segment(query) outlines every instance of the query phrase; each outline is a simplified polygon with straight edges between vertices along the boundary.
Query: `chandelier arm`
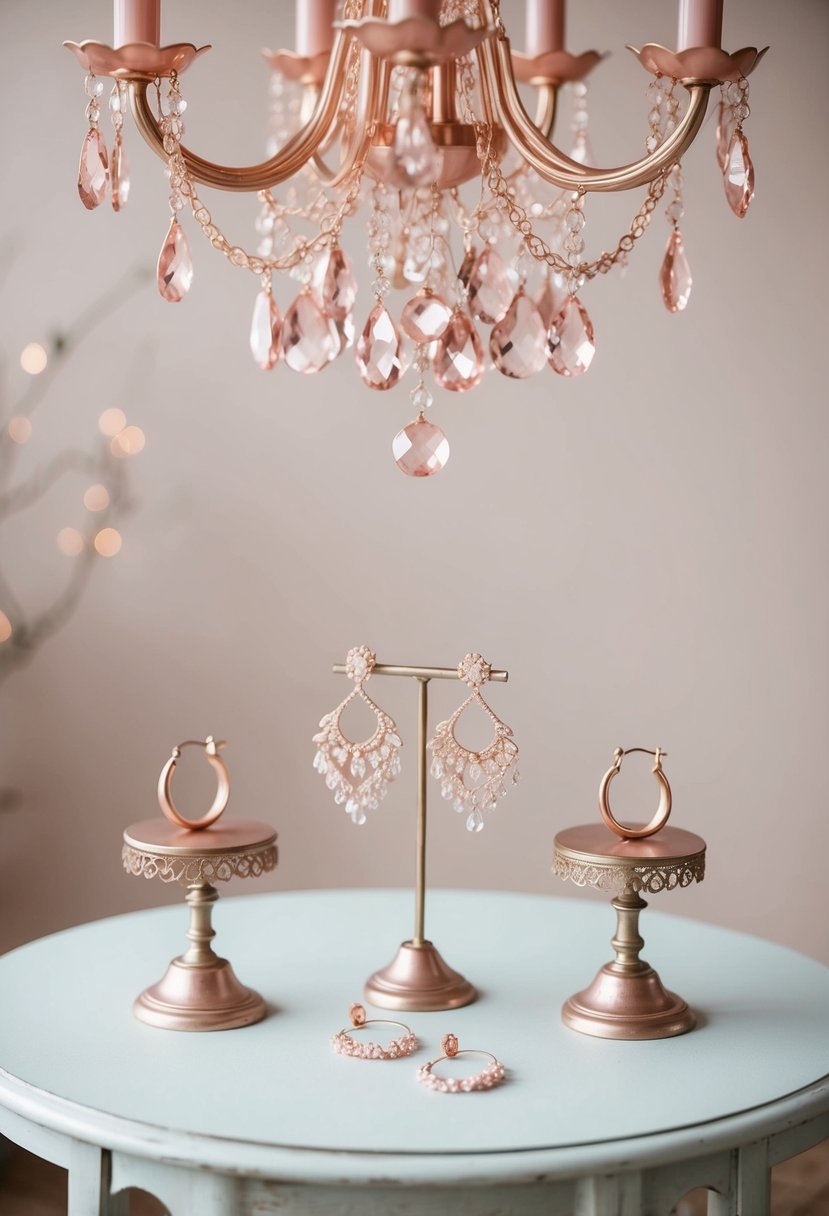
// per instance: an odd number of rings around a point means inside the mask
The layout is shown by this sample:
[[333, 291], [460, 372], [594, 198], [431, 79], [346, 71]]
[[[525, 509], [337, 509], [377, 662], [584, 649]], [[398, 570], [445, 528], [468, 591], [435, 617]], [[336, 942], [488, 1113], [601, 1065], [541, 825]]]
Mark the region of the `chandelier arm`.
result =
[[332, 170], [325, 161], [322, 152], [315, 152], [312, 158], [315, 170], [326, 188], [337, 188], [363, 162], [369, 152], [379, 110], [379, 98], [389, 70], [386, 61], [379, 61], [367, 52], [363, 52], [363, 68], [360, 73], [360, 90], [353, 130], [346, 153], [336, 170]]
[[[181, 144], [181, 153], [190, 176], [197, 182], [220, 189], [237, 192], [254, 192], [273, 187], [298, 172], [322, 145], [337, 118], [345, 79], [345, 65], [351, 37], [347, 31], [340, 31], [335, 38], [327, 70], [313, 114], [304, 127], [294, 136], [269, 160], [256, 165], [240, 167], [228, 167], [203, 159]], [[163, 136], [148, 100], [149, 82], [130, 81], [130, 101], [135, 123], [142, 136], [161, 159], [168, 160], [163, 145]]]
[[545, 83], [537, 87], [537, 96], [536, 111], [534, 119], [534, 126], [546, 139], [550, 139], [553, 131], [557, 109], [558, 91], [558, 86], [551, 83]]
[[497, 100], [500, 119], [510, 142], [538, 175], [561, 189], [609, 192], [635, 188], [649, 183], [682, 157], [701, 127], [706, 111], [710, 85], [696, 83], [687, 86], [690, 98], [688, 110], [672, 134], [665, 139], [656, 152], [632, 164], [607, 170], [584, 166], [565, 155], [537, 130], [523, 107], [514, 78], [508, 39], [487, 39], [477, 49], [480, 68]]

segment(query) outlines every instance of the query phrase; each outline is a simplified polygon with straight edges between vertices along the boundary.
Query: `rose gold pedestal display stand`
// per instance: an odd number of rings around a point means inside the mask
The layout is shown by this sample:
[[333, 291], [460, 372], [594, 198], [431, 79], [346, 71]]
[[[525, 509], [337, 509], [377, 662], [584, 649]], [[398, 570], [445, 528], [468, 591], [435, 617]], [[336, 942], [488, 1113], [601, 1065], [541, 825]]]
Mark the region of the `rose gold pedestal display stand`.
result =
[[187, 934], [190, 944], [185, 953], [171, 962], [163, 978], [140, 994], [132, 1008], [137, 1019], [164, 1029], [191, 1031], [225, 1030], [257, 1022], [265, 1016], [266, 1007], [262, 997], [239, 982], [229, 961], [217, 956], [210, 945], [215, 934], [211, 924], [212, 906], [219, 897], [213, 882], [255, 877], [273, 869], [277, 862], [276, 833], [269, 825], [252, 820], [239, 819], [214, 824], [202, 830], [187, 830], [158, 817], [135, 823], [125, 831], [122, 858], [125, 869], [131, 874], [187, 885], [186, 902], [190, 909], [190, 922]]
[[[416, 844], [415, 921], [413, 937], [401, 944], [393, 960], [385, 967], [372, 974], [364, 985], [365, 1000], [378, 1007], [403, 1011], [425, 1012], [458, 1008], [471, 1003], [478, 997], [474, 986], [446, 963], [433, 943], [425, 938], [427, 792], [428, 687], [431, 679], [458, 679], [458, 668], [419, 667], [377, 664], [372, 669], [372, 676], [407, 677], [418, 681], [418, 802]], [[509, 672], [492, 670], [490, 680], [505, 683]], [[343, 663], [332, 667], [335, 674], [348, 674]]]
[[617, 957], [602, 967], [590, 986], [566, 1000], [562, 1010], [562, 1021], [572, 1029], [598, 1037], [637, 1040], [665, 1038], [684, 1033], [695, 1026], [695, 1015], [682, 998], [666, 990], [655, 970], [638, 956], [645, 943], [638, 930], [639, 915], [648, 906], [640, 892], [658, 893], [704, 880], [706, 843], [700, 836], [669, 825], [645, 839], [622, 839], [600, 822], [565, 829], [555, 836], [553, 872], [577, 884], [615, 893], [611, 902], [617, 913], [617, 927], [612, 942]]

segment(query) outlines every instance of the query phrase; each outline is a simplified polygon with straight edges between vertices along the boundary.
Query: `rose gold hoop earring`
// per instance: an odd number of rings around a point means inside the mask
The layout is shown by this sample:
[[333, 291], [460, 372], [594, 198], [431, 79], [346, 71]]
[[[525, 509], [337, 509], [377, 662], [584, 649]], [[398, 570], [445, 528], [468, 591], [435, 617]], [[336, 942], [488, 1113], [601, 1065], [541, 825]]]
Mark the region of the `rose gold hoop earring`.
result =
[[[441, 782], [441, 795], [451, 802], [457, 813], [467, 813], [466, 828], [473, 833], [484, 828], [484, 813], [494, 811], [498, 800], [507, 794], [506, 777], [511, 770], [512, 783], [518, 782], [519, 774], [516, 765], [519, 749], [513, 738], [513, 732], [492, 710], [480, 693], [480, 687], [490, 679], [491, 667], [478, 653], [466, 655], [458, 666], [458, 676], [472, 691], [451, 717], [437, 726], [434, 736], [426, 746], [434, 752], [430, 773]], [[459, 743], [455, 735], [456, 724], [463, 713], [475, 701], [491, 720], [495, 733], [489, 745], [480, 752], [472, 752]]]
[[[400, 1022], [383, 1019], [366, 1019], [365, 1007], [357, 1003], [350, 1007], [349, 1014], [351, 1029], [340, 1030], [331, 1039], [333, 1050], [339, 1054], [364, 1059], [394, 1059], [410, 1055], [419, 1048], [418, 1040], [409, 1027]], [[373, 1025], [393, 1026], [403, 1030], [403, 1034], [391, 1040], [384, 1046], [373, 1041], [357, 1042], [352, 1036], [352, 1030], [360, 1030]]]
[[[227, 807], [230, 794], [230, 785], [229, 774], [224, 761], [217, 752], [226, 745], [224, 741], [216, 741], [212, 736], [208, 736], [205, 741], [187, 740], [175, 746], [170, 757], [162, 769], [158, 784], [158, 797], [160, 808], [168, 820], [180, 827], [190, 830], [200, 830], [208, 827], [218, 819]], [[172, 778], [183, 747], [194, 746], [204, 748], [207, 760], [217, 774], [218, 784], [216, 795], [208, 812], [200, 818], [195, 820], [188, 819], [179, 812], [172, 799]]]
[[[335, 803], [343, 806], [355, 824], [365, 824], [367, 810], [375, 810], [386, 795], [389, 783], [399, 775], [401, 768], [399, 753], [402, 743], [395, 723], [391, 717], [379, 708], [365, 692], [364, 687], [376, 663], [376, 655], [365, 646], [350, 649], [346, 658], [346, 671], [355, 684], [354, 689], [336, 708], [321, 719], [319, 733], [312, 737], [318, 748], [313, 761], [313, 768], [324, 777], [327, 788], [333, 792]], [[376, 716], [377, 728], [369, 740], [359, 743], [349, 740], [340, 729], [340, 719], [346, 707], [357, 696]]]
[[[672, 799], [671, 788], [661, 766], [661, 758], [667, 754], [658, 748], [654, 751], [642, 748], [633, 748], [629, 749], [615, 748], [613, 764], [603, 777], [599, 790], [599, 808], [603, 821], [615, 834], [628, 839], [643, 839], [656, 833], [667, 823], [672, 807]], [[660, 799], [658, 807], [650, 822], [643, 827], [624, 826], [616, 820], [611, 810], [609, 800], [609, 787], [620, 771], [623, 757], [632, 752], [641, 752], [655, 757], [652, 771], [660, 787]]]
[[[459, 1049], [457, 1037], [452, 1033], [442, 1036], [441, 1044], [445, 1054], [419, 1068], [417, 1074], [417, 1080], [428, 1088], [445, 1093], [470, 1092], [476, 1090], [490, 1089], [502, 1083], [506, 1075], [506, 1067], [494, 1056], [488, 1052], [477, 1049]], [[486, 1057], [491, 1061], [482, 1072], [463, 1079], [436, 1075], [432, 1070], [436, 1064], [463, 1054], [472, 1054]]]

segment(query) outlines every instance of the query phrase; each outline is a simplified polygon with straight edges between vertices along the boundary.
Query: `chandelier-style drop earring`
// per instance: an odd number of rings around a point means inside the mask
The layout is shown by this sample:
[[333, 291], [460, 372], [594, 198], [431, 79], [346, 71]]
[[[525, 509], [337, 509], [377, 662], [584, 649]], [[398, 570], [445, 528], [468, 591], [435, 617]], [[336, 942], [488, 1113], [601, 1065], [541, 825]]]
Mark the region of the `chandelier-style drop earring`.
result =
[[[318, 748], [313, 763], [314, 769], [324, 777], [327, 788], [333, 792], [335, 804], [343, 806], [356, 825], [366, 823], [366, 810], [376, 810], [387, 792], [389, 783], [399, 775], [401, 768], [399, 752], [402, 742], [393, 719], [376, 705], [363, 688], [376, 663], [376, 655], [365, 646], [351, 648], [346, 657], [346, 672], [355, 684], [353, 690], [336, 708], [320, 720], [320, 732], [312, 737]], [[340, 727], [340, 719], [345, 709], [354, 698], [359, 698], [377, 716], [376, 732], [366, 741], [357, 744], [346, 737]]]
[[[467, 812], [466, 828], [472, 832], [482, 831], [484, 824], [484, 813], [493, 811], [499, 799], [507, 794], [506, 777], [511, 772], [512, 783], [517, 782], [519, 775], [516, 764], [519, 749], [513, 738], [513, 732], [492, 710], [480, 693], [480, 687], [490, 679], [491, 667], [478, 653], [466, 655], [458, 666], [458, 677], [473, 691], [447, 721], [440, 723], [427, 747], [434, 753], [430, 773], [441, 782], [441, 794], [458, 813]], [[487, 747], [479, 751], [471, 751], [459, 743], [455, 735], [456, 724], [463, 713], [473, 702], [477, 703], [490, 719], [494, 727], [494, 737]]]

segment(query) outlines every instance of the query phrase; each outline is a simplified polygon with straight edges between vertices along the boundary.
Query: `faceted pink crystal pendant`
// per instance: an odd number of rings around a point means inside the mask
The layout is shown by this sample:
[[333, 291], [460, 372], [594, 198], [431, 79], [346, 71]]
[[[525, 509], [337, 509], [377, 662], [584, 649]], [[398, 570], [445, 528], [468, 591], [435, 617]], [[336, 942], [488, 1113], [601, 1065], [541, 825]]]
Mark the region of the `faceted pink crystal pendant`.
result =
[[433, 140], [427, 115], [419, 99], [405, 90], [401, 98], [400, 113], [396, 124], [392, 147], [396, 171], [400, 177], [411, 186], [417, 187], [428, 186], [439, 178], [442, 167], [443, 157]]
[[540, 315], [546, 331], [549, 327], [553, 319], [560, 311], [565, 301], [567, 293], [562, 289], [557, 288], [552, 279], [551, 275], [547, 274], [534, 298], [535, 303]]
[[120, 133], [116, 138], [113, 148], [110, 169], [111, 202], [114, 211], [118, 212], [123, 209], [127, 201], [130, 188], [129, 168]]
[[741, 129], [737, 129], [732, 136], [724, 172], [724, 184], [726, 197], [733, 212], [739, 218], [744, 218], [754, 195], [755, 183], [754, 167], [749, 155], [748, 142]]
[[570, 377], [580, 375], [587, 371], [595, 354], [594, 331], [589, 315], [577, 296], [571, 296], [565, 302], [562, 308], [551, 324], [547, 334], [548, 361], [555, 372], [561, 375]]
[[428, 344], [442, 336], [452, 316], [452, 309], [445, 301], [425, 288], [406, 303], [402, 311], [400, 323], [405, 334], [418, 344]]
[[363, 382], [372, 389], [385, 390], [392, 388], [398, 381], [402, 371], [402, 356], [400, 336], [388, 311], [379, 299], [371, 312], [356, 346], [356, 360]]
[[473, 316], [486, 324], [493, 324], [504, 315], [513, 298], [514, 285], [504, 260], [492, 246], [487, 246], [477, 259], [471, 269], [467, 283], [469, 304]]
[[90, 210], [99, 206], [106, 196], [108, 180], [108, 160], [106, 148], [98, 127], [90, 127], [83, 141], [80, 158], [78, 181], [78, 189], [80, 198], [85, 207]]
[[410, 477], [424, 477], [431, 476], [440, 471], [447, 463], [450, 453], [448, 440], [439, 426], [425, 420], [422, 415], [399, 431], [393, 441], [393, 456], [399, 468]]
[[325, 314], [339, 321], [351, 313], [357, 295], [357, 283], [350, 262], [338, 244], [329, 250], [321, 287], [321, 297], [323, 310]]
[[685, 309], [691, 292], [692, 278], [679, 230], [675, 228], [669, 239], [660, 272], [660, 283], [663, 301], [669, 312], [676, 313]]
[[440, 386], [450, 391], [465, 392], [477, 386], [484, 373], [484, 352], [478, 335], [470, 318], [463, 313], [455, 311], [444, 333], [436, 342], [432, 363], [435, 377]]
[[519, 290], [503, 318], [493, 327], [490, 337], [490, 353], [496, 368], [505, 376], [522, 379], [541, 371], [547, 359], [546, 342], [546, 330], [538, 309], [532, 299]]
[[285, 363], [294, 371], [306, 374], [318, 372], [328, 365], [341, 352], [341, 339], [336, 322], [331, 318], [325, 316], [310, 291], [306, 288], [300, 294], [286, 312], [282, 326], [281, 343]]
[[718, 109], [718, 118], [716, 130], [716, 149], [717, 161], [722, 172], [725, 172], [728, 161], [728, 154], [735, 127], [735, 121], [732, 107], [722, 100]]
[[164, 299], [170, 302], [180, 302], [190, 289], [193, 276], [193, 267], [186, 235], [175, 217], [171, 222], [159, 256], [157, 268], [157, 277], [159, 292]]
[[270, 290], [263, 290], [258, 293], [255, 303], [252, 317], [250, 335], [250, 347], [255, 362], [262, 370], [271, 370], [279, 360], [281, 350], [280, 346], [281, 320], [280, 313]]

